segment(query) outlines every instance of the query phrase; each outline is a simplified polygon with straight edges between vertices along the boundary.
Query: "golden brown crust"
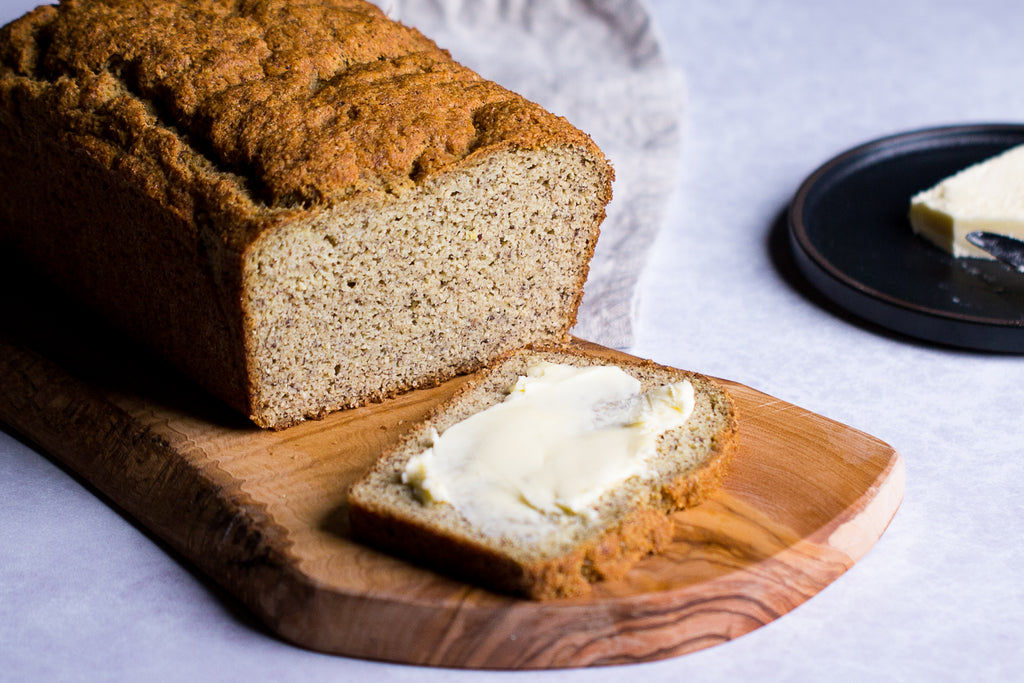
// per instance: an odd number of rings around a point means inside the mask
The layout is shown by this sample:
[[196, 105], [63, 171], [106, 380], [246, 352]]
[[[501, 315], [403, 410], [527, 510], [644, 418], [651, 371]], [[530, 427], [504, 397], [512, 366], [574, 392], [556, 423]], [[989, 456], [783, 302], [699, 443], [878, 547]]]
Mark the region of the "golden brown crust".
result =
[[[152, 150], [135, 150], [131, 138], [156, 127], [176, 131], [191, 153], [235, 179], [253, 214], [265, 208], [299, 208], [338, 201], [364, 192], [401, 192], [480, 150], [512, 145], [533, 149], [553, 142], [592, 145], [588, 138], [564, 121], [453, 61], [449, 54], [417, 31], [391, 21], [375, 6], [355, 0], [303, 3], [286, 0], [221, 1], [92, 0], [42, 8], [4, 28], [2, 78], [25, 81], [38, 88], [62, 91], [52, 102], [57, 117], [92, 118], [89, 132], [128, 153], [152, 156]], [[117, 115], [131, 101], [152, 117]]]

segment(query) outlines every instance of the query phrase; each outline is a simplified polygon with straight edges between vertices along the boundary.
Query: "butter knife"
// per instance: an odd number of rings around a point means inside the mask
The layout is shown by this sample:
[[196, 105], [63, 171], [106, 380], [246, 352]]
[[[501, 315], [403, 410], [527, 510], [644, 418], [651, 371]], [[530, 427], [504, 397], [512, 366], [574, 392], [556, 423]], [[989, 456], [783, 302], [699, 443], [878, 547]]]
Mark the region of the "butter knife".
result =
[[965, 235], [968, 241], [1019, 272], [1024, 273], [1024, 241], [1000, 234], [980, 231], [975, 231]]

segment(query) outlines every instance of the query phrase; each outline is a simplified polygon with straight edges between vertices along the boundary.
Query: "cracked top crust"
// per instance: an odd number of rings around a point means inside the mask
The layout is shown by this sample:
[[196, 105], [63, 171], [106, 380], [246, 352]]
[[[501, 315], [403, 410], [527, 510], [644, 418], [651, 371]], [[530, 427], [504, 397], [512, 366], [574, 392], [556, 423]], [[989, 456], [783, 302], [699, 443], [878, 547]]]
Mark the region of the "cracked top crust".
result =
[[21, 89], [44, 102], [69, 135], [100, 160], [133, 175], [172, 209], [190, 214], [198, 209], [180, 188], [206, 187], [206, 195], [249, 216], [327, 205], [366, 193], [402, 193], [436, 172], [481, 150], [507, 146], [533, 148], [556, 143], [588, 146], [601, 156], [588, 137], [563, 120], [452, 61], [450, 55], [414, 29], [392, 22], [374, 6], [359, 0], [65, 0], [58, 6], [43, 6], [0, 30], [0, 81], [6, 89]]

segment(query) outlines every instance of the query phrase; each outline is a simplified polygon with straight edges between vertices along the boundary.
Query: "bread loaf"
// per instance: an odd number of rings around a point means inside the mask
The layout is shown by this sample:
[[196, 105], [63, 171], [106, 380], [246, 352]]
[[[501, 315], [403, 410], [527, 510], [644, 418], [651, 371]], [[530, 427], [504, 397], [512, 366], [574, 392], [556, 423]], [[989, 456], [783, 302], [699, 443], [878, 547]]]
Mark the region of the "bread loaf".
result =
[[391, 21], [374, 6], [358, 0], [65, 0], [57, 6], [42, 6], [0, 30], [0, 247], [13, 251], [261, 426], [277, 428], [472, 371], [505, 351], [533, 343], [560, 342], [572, 325], [611, 188], [612, 170], [595, 143], [569, 123], [461, 66], [420, 32]]
[[[693, 389], [693, 409], [686, 421], [656, 437], [655, 450], [632, 469], [625, 479], [588, 477], [586, 483], [605, 482], [573, 502], [562, 478], [605, 467], [589, 431], [549, 448], [551, 459], [521, 477], [515, 461], [536, 462], [534, 455], [519, 446], [532, 440], [533, 433], [509, 434], [513, 426], [507, 411], [480, 428], [481, 440], [467, 440], [465, 425], [494, 406], [515, 407], [510, 395], [518, 396], [520, 377], [537, 374], [536, 368], [552, 362], [557, 369], [605, 367], [609, 362], [568, 348], [515, 351], [475, 377], [406, 436], [350, 489], [348, 497], [350, 528], [355, 539], [484, 587], [537, 599], [585, 595], [593, 582], [621, 578], [637, 560], [670, 544], [673, 534], [672, 512], [699, 504], [721, 481], [736, 444], [736, 414], [725, 388], [707, 377], [638, 360], [620, 366], [646, 392], [665, 385], [688, 382]], [[472, 445], [465, 464], [452, 457], [451, 443], [441, 456], [437, 448], [446, 435]], [[478, 468], [488, 438], [510, 443], [497, 443], [497, 472]], [[565, 497], [554, 505], [546, 504], [543, 487], [554, 483]], [[572, 449], [583, 443], [575, 461], [560, 461], [562, 446]], [[539, 422], [557, 416], [545, 406], [539, 412]], [[580, 395], [590, 394], [595, 384], [586, 384]], [[451, 430], [457, 424], [463, 429], [458, 437]]]

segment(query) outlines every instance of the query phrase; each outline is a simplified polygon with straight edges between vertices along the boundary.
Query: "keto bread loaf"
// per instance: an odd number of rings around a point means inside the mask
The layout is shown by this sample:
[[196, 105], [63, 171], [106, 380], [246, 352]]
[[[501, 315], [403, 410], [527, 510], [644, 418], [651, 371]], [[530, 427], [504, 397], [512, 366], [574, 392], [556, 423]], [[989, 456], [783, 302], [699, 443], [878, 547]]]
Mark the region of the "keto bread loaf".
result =
[[[640, 360], [617, 364], [647, 392], [667, 385], [692, 386], [692, 411], [681, 425], [660, 433], [650, 454], [625, 480], [607, 479], [592, 498], [570, 510], [570, 500], [545, 505], [542, 487], [553, 483], [560, 486], [577, 473], [604, 467], [589, 436], [572, 437], [570, 448], [583, 444], [575, 462], [560, 461], [557, 446], [539, 470], [520, 477], [517, 463], [529, 461], [535, 455], [518, 448], [531, 440], [532, 434], [508, 434], [507, 412], [483, 427], [485, 437], [515, 444], [498, 444], [498, 480], [476, 470], [481, 451], [492, 446], [472, 440], [470, 472], [440, 467], [438, 445], [448, 434], [467, 442], [465, 428], [458, 438], [449, 430], [499, 404], [509, 408], [524, 376], [533, 376], [549, 362], [557, 369], [607, 367], [609, 361], [570, 348], [517, 351], [506, 356], [474, 378], [387, 453], [348, 492], [350, 528], [354, 538], [385, 551], [495, 590], [541, 600], [586, 594], [594, 582], [619, 578], [644, 555], [664, 549], [673, 540], [672, 512], [698, 504], [720, 484], [737, 443], [736, 412], [726, 389], [710, 378]], [[542, 408], [539, 420], [556, 417]], [[516, 483], [514, 490], [500, 491], [509, 481]]]
[[358, 0], [65, 0], [57, 6], [42, 6], [0, 30], [0, 247], [24, 258], [73, 295], [180, 367], [189, 376], [264, 427], [278, 428], [472, 371], [511, 348], [563, 340], [574, 322], [614, 172], [592, 140], [569, 123], [461, 66], [429, 39]]

